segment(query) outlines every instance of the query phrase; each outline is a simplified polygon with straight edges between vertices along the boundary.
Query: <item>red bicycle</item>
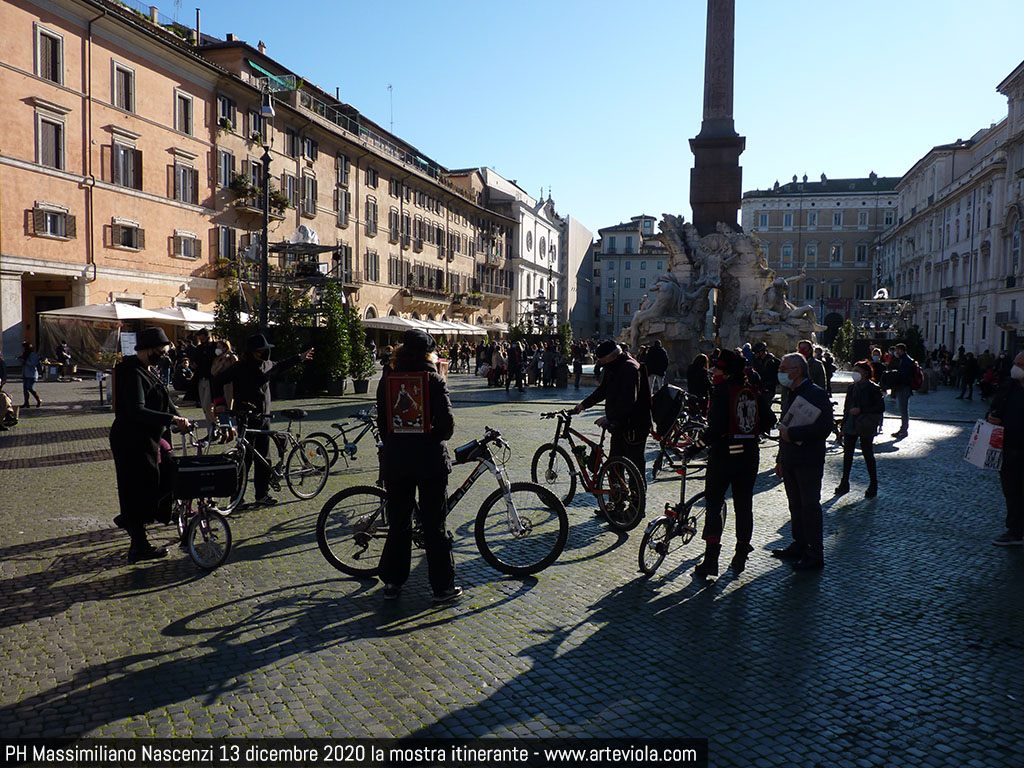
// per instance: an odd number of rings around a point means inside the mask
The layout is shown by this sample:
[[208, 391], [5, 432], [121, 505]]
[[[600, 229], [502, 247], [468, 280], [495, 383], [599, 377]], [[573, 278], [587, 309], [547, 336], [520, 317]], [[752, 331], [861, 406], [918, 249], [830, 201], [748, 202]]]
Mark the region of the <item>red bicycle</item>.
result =
[[651, 477], [653, 481], [666, 465], [677, 473], [684, 464], [684, 451], [693, 445], [700, 432], [707, 428], [707, 422], [703, 415], [699, 415], [696, 405], [700, 400], [687, 393], [685, 410], [671, 425], [663, 437], [652, 430], [651, 436], [659, 444], [659, 451], [652, 465]]
[[[568, 506], [576, 493], [577, 476], [587, 491], [595, 495], [602, 513], [613, 531], [629, 531], [636, 527], [644, 516], [646, 497], [646, 480], [634, 463], [623, 457], [605, 458], [604, 445], [606, 430], [602, 429], [600, 439], [596, 442], [571, 427], [573, 412], [567, 409], [542, 415], [542, 419], [558, 419], [554, 441], [540, 446], [532, 457], [531, 476], [533, 481], [549, 489]], [[559, 443], [563, 440], [569, 443], [569, 453]]]

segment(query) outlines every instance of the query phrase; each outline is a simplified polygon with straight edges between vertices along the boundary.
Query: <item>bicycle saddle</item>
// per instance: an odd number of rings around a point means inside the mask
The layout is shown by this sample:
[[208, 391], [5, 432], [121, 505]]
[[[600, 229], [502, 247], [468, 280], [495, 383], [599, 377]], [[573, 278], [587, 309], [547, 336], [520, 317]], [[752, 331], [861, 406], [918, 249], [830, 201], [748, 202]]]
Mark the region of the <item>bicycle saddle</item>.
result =
[[280, 412], [283, 417], [292, 420], [299, 420], [303, 419], [308, 415], [306, 411], [302, 409], [292, 408], [294, 409], [286, 409]]

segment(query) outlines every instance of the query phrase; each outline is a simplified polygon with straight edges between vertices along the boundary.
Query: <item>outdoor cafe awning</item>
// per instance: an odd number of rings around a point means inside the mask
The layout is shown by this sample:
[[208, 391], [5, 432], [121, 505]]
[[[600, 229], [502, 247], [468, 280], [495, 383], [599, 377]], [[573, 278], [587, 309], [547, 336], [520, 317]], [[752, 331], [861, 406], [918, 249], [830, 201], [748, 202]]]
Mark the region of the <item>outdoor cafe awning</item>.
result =
[[482, 327], [478, 327], [457, 321], [437, 321], [417, 319], [410, 319], [393, 316], [363, 319], [363, 325], [368, 328], [399, 332], [412, 328], [418, 328], [424, 330], [433, 335], [485, 335], [486, 331]]

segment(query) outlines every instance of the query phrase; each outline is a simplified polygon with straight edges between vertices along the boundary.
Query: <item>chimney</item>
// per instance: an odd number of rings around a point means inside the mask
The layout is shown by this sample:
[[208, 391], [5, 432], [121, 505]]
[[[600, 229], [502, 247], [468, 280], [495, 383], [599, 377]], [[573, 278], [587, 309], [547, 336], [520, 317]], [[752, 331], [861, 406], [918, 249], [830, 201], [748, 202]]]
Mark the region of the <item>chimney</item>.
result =
[[227, 33], [226, 37], [226, 41], [229, 42], [237, 42], [236, 34], [232, 33]]
[[150, 20], [154, 23], [158, 23], [158, 7], [154, 5], [149, 7]]
[[257, 47], [260, 54], [261, 54], [265, 55], [266, 51], [266, 47], [265, 43], [261, 40], [260, 40]]

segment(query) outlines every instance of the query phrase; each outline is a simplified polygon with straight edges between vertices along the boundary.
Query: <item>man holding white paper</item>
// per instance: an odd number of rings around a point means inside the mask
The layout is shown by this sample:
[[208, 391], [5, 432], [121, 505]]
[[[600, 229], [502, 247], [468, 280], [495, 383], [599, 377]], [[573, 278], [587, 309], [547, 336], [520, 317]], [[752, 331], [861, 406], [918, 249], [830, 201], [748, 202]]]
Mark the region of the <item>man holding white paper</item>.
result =
[[779, 368], [779, 384], [791, 391], [779, 424], [780, 441], [775, 473], [783, 479], [790, 510], [793, 542], [788, 548], [772, 551], [772, 556], [791, 562], [796, 570], [819, 570], [824, 567], [822, 514], [820, 497], [825, 455], [825, 443], [833, 428], [832, 404], [825, 391], [809, 380], [807, 359], [799, 353], [791, 353], [783, 358]]
[[998, 546], [1024, 546], [1024, 473], [1021, 468], [1024, 463], [1024, 352], [1020, 352], [1014, 359], [1009, 379], [993, 398], [987, 421], [1003, 426], [1003, 454], [1000, 472], [1002, 490], [1006, 503], [1006, 532], [995, 538], [992, 543]]

